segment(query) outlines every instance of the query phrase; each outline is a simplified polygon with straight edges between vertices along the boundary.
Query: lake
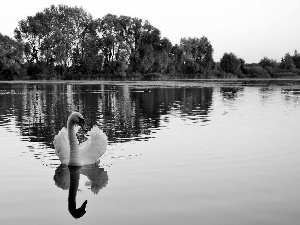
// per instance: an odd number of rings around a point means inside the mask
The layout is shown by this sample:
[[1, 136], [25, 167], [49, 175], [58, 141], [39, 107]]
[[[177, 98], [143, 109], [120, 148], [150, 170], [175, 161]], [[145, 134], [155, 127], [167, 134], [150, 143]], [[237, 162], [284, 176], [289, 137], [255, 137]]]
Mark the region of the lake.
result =
[[[226, 81], [204, 81], [98, 82], [28, 82], [0, 83], [0, 138], [1, 142], [0, 161], [0, 224], [107, 224], [170, 224], [251, 225], [256, 224], [289, 225], [300, 224], [300, 81], [278, 80], [242, 81]], [[91, 128], [95, 124], [102, 129], [108, 137], [108, 150], [102, 157], [98, 166], [71, 168], [61, 166], [52, 143], [54, 137], [66, 124], [67, 119], [72, 111], [80, 111], [85, 118], [87, 127]], [[86, 135], [81, 129], [77, 138], [84, 142]]]

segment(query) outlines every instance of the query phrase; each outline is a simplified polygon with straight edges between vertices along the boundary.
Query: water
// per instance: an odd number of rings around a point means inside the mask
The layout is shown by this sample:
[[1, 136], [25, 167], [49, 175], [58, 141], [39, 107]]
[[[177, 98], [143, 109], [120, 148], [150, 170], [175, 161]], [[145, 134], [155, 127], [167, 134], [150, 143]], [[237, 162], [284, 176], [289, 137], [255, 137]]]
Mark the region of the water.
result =
[[[300, 150], [300, 81], [232, 81], [220, 82], [182, 81], [180, 82], [99, 82], [49, 83], [0, 83], [0, 200], [0, 224], [133, 224], [286, 224], [298, 224], [300, 220]], [[54, 152], [52, 139], [66, 123], [67, 118], [73, 110], [79, 110], [85, 118], [87, 126], [92, 127], [95, 123], [107, 134], [109, 141], [108, 151], [102, 157], [99, 166], [71, 169], [61, 166]], [[80, 132], [78, 137], [82, 142], [85, 138], [84, 133]]]

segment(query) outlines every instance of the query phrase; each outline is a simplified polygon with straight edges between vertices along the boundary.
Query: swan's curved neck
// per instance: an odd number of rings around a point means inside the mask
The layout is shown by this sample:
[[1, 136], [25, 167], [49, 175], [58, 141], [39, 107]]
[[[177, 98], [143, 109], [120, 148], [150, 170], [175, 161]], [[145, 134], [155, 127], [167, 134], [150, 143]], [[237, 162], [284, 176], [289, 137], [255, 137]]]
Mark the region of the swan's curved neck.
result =
[[68, 208], [71, 215], [76, 219], [81, 217], [86, 213], [85, 209], [86, 209], [87, 200], [84, 202], [80, 208], [76, 209], [76, 199], [77, 191], [79, 186], [80, 174], [80, 167], [71, 167], [73, 168], [69, 168], [70, 174], [70, 184], [68, 202]]
[[69, 166], [81, 166], [79, 162], [78, 142], [76, 135], [74, 123], [70, 120], [68, 120], [68, 122], [67, 126], [69, 139], [70, 149], [70, 155]]

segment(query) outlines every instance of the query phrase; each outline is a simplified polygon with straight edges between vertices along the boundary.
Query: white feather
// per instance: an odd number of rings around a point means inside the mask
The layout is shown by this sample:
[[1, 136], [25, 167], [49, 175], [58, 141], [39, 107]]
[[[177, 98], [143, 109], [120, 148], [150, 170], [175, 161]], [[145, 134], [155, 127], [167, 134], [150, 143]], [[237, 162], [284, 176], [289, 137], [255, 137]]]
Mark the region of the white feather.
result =
[[[106, 152], [108, 143], [106, 134], [95, 125], [94, 125], [92, 129], [88, 132], [88, 139], [84, 142], [79, 145], [79, 155], [78, 159], [81, 165], [88, 165], [93, 164], [99, 161], [101, 156]], [[54, 138], [53, 144], [54, 144], [56, 154], [59, 158], [62, 164], [68, 165], [70, 158], [70, 147], [68, 135], [68, 132], [66, 128], [62, 128], [59, 132]], [[75, 131], [77, 132], [79, 128]]]

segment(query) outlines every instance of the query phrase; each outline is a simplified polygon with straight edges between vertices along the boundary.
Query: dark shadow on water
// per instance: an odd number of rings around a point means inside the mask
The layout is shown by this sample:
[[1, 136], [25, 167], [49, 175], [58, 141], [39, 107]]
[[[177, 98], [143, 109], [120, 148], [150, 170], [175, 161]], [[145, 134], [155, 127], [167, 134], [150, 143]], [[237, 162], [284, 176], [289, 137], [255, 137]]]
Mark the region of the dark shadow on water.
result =
[[98, 194], [100, 190], [106, 186], [108, 182], [108, 177], [107, 172], [103, 168], [99, 168], [98, 165], [92, 165], [80, 167], [70, 167], [63, 165], [61, 165], [56, 169], [54, 177], [55, 185], [60, 188], [64, 190], [69, 190], [68, 201], [68, 209], [70, 213], [73, 217], [77, 219], [82, 217], [86, 212], [87, 200], [83, 202], [79, 208], [76, 207], [76, 198], [80, 179], [80, 175], [85, 175], [89, 180], [85, 185], [90, 186], [91, 190], [94, 194]]

